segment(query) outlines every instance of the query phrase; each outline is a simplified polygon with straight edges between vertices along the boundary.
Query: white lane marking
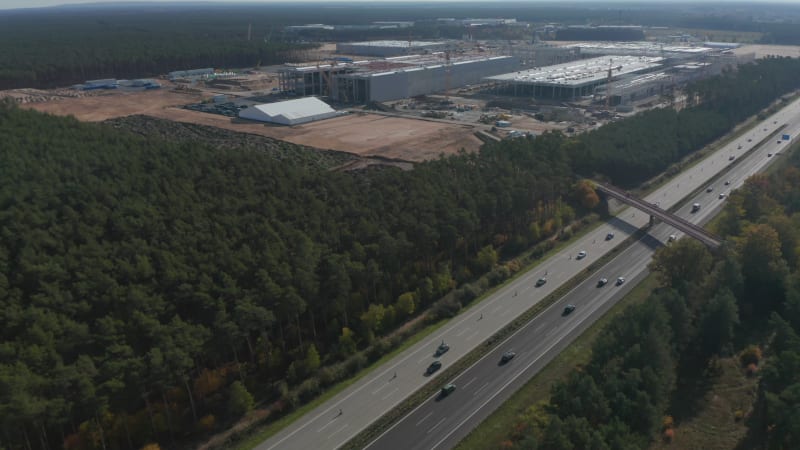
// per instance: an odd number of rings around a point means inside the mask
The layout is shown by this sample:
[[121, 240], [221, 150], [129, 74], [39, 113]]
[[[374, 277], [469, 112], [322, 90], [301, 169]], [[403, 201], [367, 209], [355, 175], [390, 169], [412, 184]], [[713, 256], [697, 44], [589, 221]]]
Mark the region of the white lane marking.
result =
[[550, 337], [553, 334], [559, 330], [559, 328], [560, 327], [556, 326], [546, 333], [546, 337]]
[[387, 394], [383, 397], [382, 396], [382, 400], [385, 400], [399, 390], [399, 387], [396, 387], [396, 388]]
[[439, 426], [446, 420], [446, 418], [442, 418], [439, 422], [427, 431], [428, 435], [430, 433]]
[[349, 426], [349, 424], [346, 424], [344, 425], [335, 431], [326, 438], [326, 440], [331, 438], [338, 433]]
[[464, 329], [455, 335], [458, 337], [460, 337], [468, 331], [471, 329], [468, 327]]
[[373, 393], [370, 394], [374, 395], [381, 391], [383, 389], [388, 385], [386, 384], [384, 384], [377, 389], [371, 392]]
[[419, 360], [418, 359], [417, 365], [422, 364], [430, 358], [430, 356], [429, 355], [425, 355], [424, 357]]
[[429, 413], [419, 421], [417, 422], [415, 426], [419, 427], [419, 425], [420, 425], [428, 419], [432, 414], [432, 412]]
[[464, 388], [468, 387], [471, 384], [478, 379], [476, 378], [478, 377], [473, 377], [470, 381], [466, 383], [463, 387]]
[[331, 421], [330, 421], [322, 427], [317, 430], [317, 433], [321, 432], [326, 428], [335, 422], [336, 421], [332, 419]]
[[486, 382], [479, 388], [474, 392], [473, 396], [475, 396], [479, 395], [481, 391], [487, 387], [489, 383], [487, 382]]
[[472, 340], [478, 333], [479, 335], [480, 330], [476, 330], [475, 332], [465, 338], [468, 341]]
[[491, 313], [495, 313], [499, 310], [502, 309], [502, 305], [498, 305], [498, 306], [491, 310]]
[[507, 309], [499, 316], [504, 317], [509, 314], [511, 313], [511, 309]]

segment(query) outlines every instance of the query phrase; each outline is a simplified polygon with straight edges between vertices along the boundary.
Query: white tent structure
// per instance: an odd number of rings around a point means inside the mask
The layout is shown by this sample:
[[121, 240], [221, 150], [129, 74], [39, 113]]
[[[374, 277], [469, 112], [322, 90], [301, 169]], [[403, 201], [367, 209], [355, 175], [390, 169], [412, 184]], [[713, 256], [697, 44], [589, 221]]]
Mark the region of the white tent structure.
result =
[[287, 125], [295, 125], [330, 118], [340, 114], [327, 104], [315, 97], [308, 97], [298, 99], [274, 103], [255, 105], [242, 110], [238, 113], [240, 118], [272, 123]]

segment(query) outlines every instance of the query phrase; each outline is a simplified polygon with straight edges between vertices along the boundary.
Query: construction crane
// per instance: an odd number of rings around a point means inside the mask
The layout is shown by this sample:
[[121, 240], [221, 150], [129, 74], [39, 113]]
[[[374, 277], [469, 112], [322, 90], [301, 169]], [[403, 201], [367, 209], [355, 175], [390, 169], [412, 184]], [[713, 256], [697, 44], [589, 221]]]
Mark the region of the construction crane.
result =
[[607, 111], [610, 110], [611, 89], [612, 71], [613, 59], [609, 58], [609, 66], [607, 74], [606, 87], [606, 99], [605, 108]]
[[451, 87], [451, 71], [452, 67], [450, 50], [449, 48], [445, 50], [445, 102], [449, 105], [449, 91]]

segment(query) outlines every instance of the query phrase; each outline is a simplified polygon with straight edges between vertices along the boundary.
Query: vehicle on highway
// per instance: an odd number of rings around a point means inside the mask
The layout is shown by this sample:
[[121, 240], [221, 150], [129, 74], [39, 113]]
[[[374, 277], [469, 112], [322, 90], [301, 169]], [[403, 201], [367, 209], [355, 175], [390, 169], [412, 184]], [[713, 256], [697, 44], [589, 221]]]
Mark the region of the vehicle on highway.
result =
[[430, 364], [426, 370], [426, 375], [430, 375], [432, 374], [441, 368], [442, 364], [440, 361], [434, 361], [434, 362]]
[[586, 251], [579, 251], [576, 257], [576, 259], [582, 259], [587, 256], [587, 255]]
[[456, 390], [456, 385], [452, 383], [450, 383], [441, 388], [441, 390], [440, 394], [443, 398], [447, 396]]
[[675, 234], [670, 234], [668, 238], [668, 242], [672, 242], [676, 240], [676, 238], [677, 238]]
[[720, 199], [724, 199], [726, 196], [726, 194], [724, 193], [720, 193], [718, 197]]
[[772, 157], [773, 154], [772, 153], [768, 153], [768, 157]]
[[729, 157], [729, 161], [733, 161], [735, 158], [735, 156], [734, 155], [730, 155]]
[[724, 185], [728, 186], [729, 184], [730, 186], [730, 181], [725, 181]]
[[618, 286], [623, 284], [626, 281], [624, 277], [618, 277], [616, 281], [616, 285]]
[[501, 358], [501, 363], [504, 364], [508, 362], [513, 359], [516, 355], [514, 351], [506, 351], [508, 352], [504, 352]]
[[742, 147], [740, 143], [738, 146], [738, 149], [741, 149]]
[[547, 281], [546, 277], [541, 277], [543, 278], [539, 278], [535, 284], [536, 287], [540, 287], [544, 285]]
[[576, 306], [572, 304], [569, 304], [565, 306], [565, 307], [562, 314], [564, 316], [568, 315], [573, 312], [576, 308]]
[[777, 140], [777, 144], [781, 144], [782, 141], [781, 140]]
[[610, 240], [614, 238], [614, 233], [608, 233], [605, 238], [606, 241]]
[[437, 349], [434, 355], [435, 357], [439, 357], [445, 353], [450, 349], [449, 345], [442, 342], [437, 348]]
[[597, 287], [601, 287], [605, 286], [608, 282], [608, 279], [606, 278], [602, 278], [598, 280]]
[[694, 203], [692, 206], [691, 212], [694, 213], [700, 210], [701, 205], [698, 203]]
[[748, 138], [747, 141], [750, 142], [753, 140], [750, 138]]
[[707, 193], [709, 193], [713, 191], [714, 190], [713, 186], [709, 186], [706, 190]]

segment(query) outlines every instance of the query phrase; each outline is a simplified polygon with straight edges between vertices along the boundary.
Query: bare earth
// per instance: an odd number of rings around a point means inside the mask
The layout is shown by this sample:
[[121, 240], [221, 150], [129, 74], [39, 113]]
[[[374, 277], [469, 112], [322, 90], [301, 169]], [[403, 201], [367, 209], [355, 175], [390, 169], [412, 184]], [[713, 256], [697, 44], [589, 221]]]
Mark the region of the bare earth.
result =
[[388, 117], [375, 114], [360, 113], [292, 127], [266, 125], [257, 123], [239, 123], [223, 116], [187, 110], [177, 107], [185, 104], [198, 102], [203, 98], [197, 93], [184, 93], [166, 88], [162, 89], [137, 92], [112, 91], [96, 96], [77, 98], [65, 98], [37, 103], [29, 103], [22, 106], [57, 115], [71, 115], [82, 121], [101, 121], [111, 118], [140, 114], [176, 121], [213, 126], [236, 131], [257, 134], [316, 148], [342, 151], [365, 156], [373, 156], [410, 161], [420, 161], [437, 157], [440, 153], [451, 154], [463, 149], [467, 151], [477, 151], [482, 142], [473, 134], [474, 130], [471, 126], [405, 118]]

